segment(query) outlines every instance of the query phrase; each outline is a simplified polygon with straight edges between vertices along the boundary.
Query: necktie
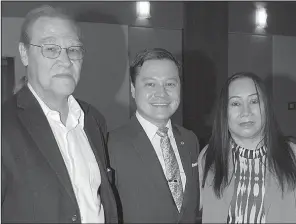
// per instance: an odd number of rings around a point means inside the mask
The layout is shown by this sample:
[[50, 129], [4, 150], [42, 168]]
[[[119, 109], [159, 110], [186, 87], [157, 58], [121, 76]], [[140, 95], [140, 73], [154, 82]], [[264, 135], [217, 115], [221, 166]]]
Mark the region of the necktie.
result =
[[165, 175], [170, 189], [176, 205], [179, 211], [179, 213], [182, 205], [183, 197], [183, 190], [180, 172], [176, 157], [170, 142], [168, 135], [168, 129], [169, 128], [165, 127], [163, 128], [159, 128], [157, 132], [157, 134], [161, 137], [160, 144], [165, 164]]

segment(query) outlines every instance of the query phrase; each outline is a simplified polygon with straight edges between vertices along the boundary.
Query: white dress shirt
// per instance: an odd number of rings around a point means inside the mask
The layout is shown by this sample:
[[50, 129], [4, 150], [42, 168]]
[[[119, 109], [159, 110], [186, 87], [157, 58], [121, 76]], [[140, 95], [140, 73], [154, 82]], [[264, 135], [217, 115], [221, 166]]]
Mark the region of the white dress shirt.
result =
[[[136, 116], [139, 122], [143, 128], [151, 143], [156, 153], [163, 170], [164, 174], [166, 172], [164, 159], [160, 145], [160, 141], [161, 137], [157, 134], [158, 127], [148, 121], [141, 116], [137, 110], [136, 115]], [[178, 150], [172, 129], [171, 120], [169, 120], [166, 126], [168, 129], [168, 135], [169, 139], [176, 157], [180, 172], [183, 189], [183, 193], [185, 191], [186, 181], [186, 177]]]
[[82, 223], [104, 223], [105, 221], [103, 205], [101, 203], [100, 195], [98, 194], [98, 190], [101, 183], [101, 177], [98, 165], [84, 130], [84, 113], [75, 99], [71, 94], [68, 98], [69, 111], [65, 127], [61, 121], [59, 112], [50, 109], [40, 98], [29, 83], [28, 84], [29, 88], [38, 101], [49, 123], [54, 135], [69, 174], [80, 212], [81, 220]]

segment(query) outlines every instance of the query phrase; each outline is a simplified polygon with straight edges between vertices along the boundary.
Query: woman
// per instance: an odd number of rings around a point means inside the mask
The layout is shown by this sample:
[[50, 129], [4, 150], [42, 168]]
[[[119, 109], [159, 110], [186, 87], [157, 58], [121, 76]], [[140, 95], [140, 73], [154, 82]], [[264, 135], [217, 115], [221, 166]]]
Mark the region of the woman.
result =
[[262, 80], [256, 74], [243, 72], [235, 74], [229, 78], [221, 92], [214, 121], [212, 135], [208, 144], [201, 152], [198, 159], [200, 176], [202, 219], [203, 223], [211, 223], [215, 222], [224, 223], [271, 223], [296, 222], [296, 146], [291, 139], [285, 138], [280, 131], [276, 122], [271, 101]]

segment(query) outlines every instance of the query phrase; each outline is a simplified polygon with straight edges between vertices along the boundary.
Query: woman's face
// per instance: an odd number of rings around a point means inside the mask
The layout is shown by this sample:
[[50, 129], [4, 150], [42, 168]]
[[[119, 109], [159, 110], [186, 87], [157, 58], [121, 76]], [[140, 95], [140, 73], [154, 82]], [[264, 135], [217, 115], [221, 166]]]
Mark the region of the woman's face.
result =
[[229, 87], [228, 110], [228, 122], [229, 130], [233, 138], [237, 138], [241, 140], [250, 139], [262, 138], [263, 134], [263, 130], [265, 118], [265, 110], [261, 95], [260, 90], [257, 92], [254, 81], [251, 79], [246, 77], [242, 77], [234, 80], [230, 83]]

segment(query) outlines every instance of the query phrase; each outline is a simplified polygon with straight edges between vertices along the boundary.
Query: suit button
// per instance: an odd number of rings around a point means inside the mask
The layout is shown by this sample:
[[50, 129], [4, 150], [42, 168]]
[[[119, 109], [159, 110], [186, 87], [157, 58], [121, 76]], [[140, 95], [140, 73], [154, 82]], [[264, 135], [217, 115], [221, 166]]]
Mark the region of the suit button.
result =
[[77, 215], [76, 214], [72, 216], [72, 220], [73, 222], [77, 221]]

